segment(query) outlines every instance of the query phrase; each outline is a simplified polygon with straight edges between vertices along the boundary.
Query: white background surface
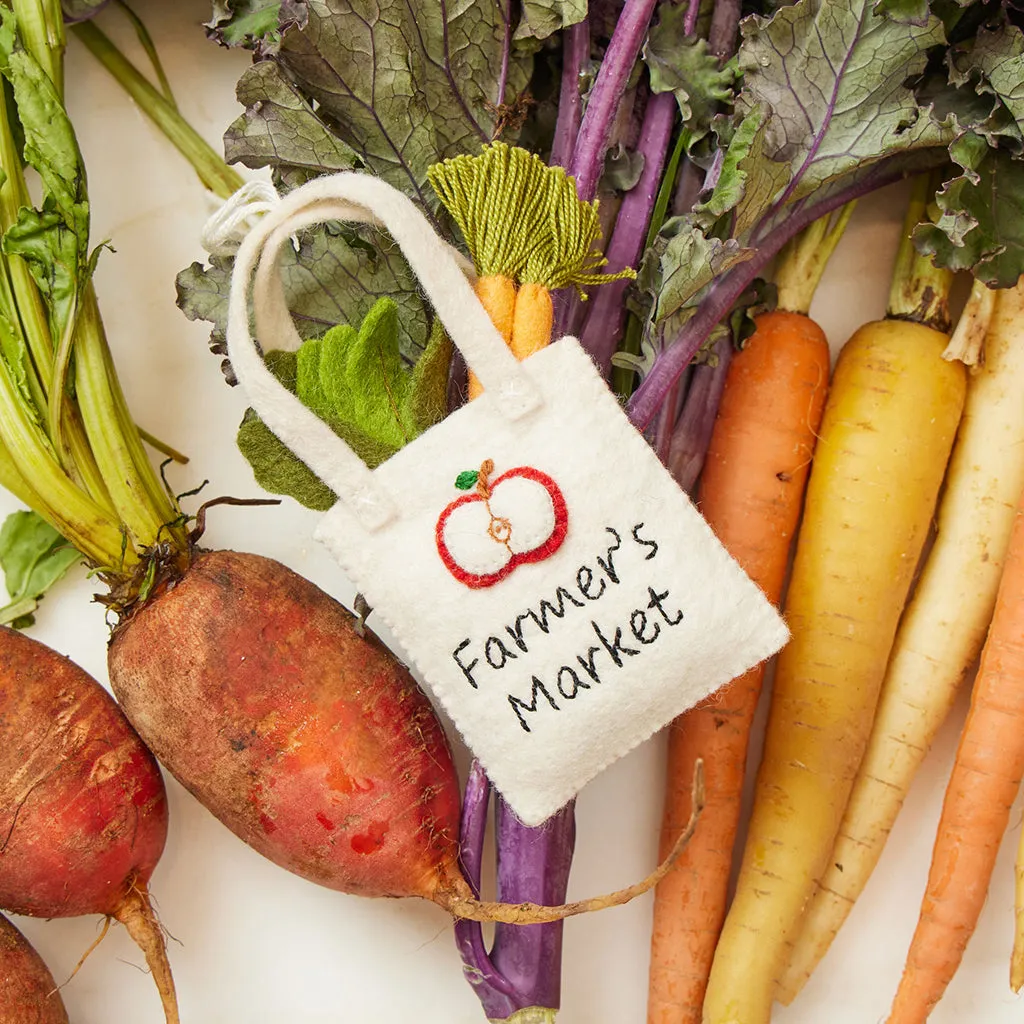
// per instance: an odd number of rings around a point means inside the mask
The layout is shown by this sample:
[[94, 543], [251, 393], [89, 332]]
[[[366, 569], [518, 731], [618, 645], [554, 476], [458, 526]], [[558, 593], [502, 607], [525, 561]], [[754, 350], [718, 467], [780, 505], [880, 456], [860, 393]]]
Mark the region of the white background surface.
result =
[[[289, 875], [250, 851], [170, 779], [170, 842], [151, 884], [161, 917], [173, 938], [170, 949], [184, 1024], [335, 1024], [370, 1021], [386, 1024], [478, 1024], [484, 1017], [462, 974], [446, 916], [429, 904], [411, 901], [372, 901], [331, 892]], [[67, 70], [69, 103], [90, 174], [95, 242], [110, 236], [117, 251], [101, 257], [97, 280], [102, 309], [131, 408], [141, 424], [193, 457], [189, 467], [173, 469], [172, 480], [182, 492], [209, 477], [207, 496], [259, 493], [232, 439], [243, 408], [239, 393], [226, 387], [206, 344], [208, 325], [188, 323], [173, 304], [176, 271], [202, 256], [197, 234], [212, 206], [188, 167], [73, 40]], [[916, 919], [940, 804], [966, 701], [961, 700], [919, 777], [875, 876], [817, 975], [791, 1009], [777, 1008], [777, 1024], [875, 1024], [888, 1010]], [[654, 739], [613, 767], [584, 790], [578, 801], [578, 845], [569, 894], [572, 899], [615, 888], [643, 877], [655, 861], [664, 744]], [[644, 1020], [651, 903], [649, 895], [628, 906], [566, 923], [562, 1024], [640, 1024]], [[184, 113], [213, 144], [238, 112], [233, 87], [248, 58], [206, 42], [199, 24], [210, 12], [205, 0], [137, 4], [155, 36]], [[1022, 814], [1014, 812], [985, 910], [957, 977], [931, 1019], [937, 1024], [997, 1024], [1024, 1020], [1024, 1010], [1007, 986], [1012, 933], [1012, 867]], [[821, 287], [812, 312], [838, 344], [863, 320], [882, 315], [904, 193], [896, 188], [861, 204]], [[73, 1024], [157, 1024], [162, 1018], [152, 983], [140, 968], [142, 957], [117, 927], [62, 992]], [[353, 591], [325, 553], [309, 540], [317, 516], [288, 502], [276, 509], [212, 509], [206, 542], [276, 557], [347, 602]], [[80, 573], [46, 601], [31, 632], [105, 681], [105, 627], [101, 608], [89, 601], [95, 587]], [[16, 919], [62, 982], [98, 932], [99, 919], [44, 921]], [[110, 30], [123, 27], [112, 12], [100, 22]], [[129, 31], [116, 34], [133, 54]], [[0, 513], [16, 506], [3, 494]]]

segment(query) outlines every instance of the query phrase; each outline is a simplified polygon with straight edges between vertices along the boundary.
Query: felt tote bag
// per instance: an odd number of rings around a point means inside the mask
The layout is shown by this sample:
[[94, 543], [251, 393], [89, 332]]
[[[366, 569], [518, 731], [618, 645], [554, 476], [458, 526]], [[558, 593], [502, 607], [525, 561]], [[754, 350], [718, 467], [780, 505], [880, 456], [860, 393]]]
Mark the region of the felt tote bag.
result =
[[[293, 191], [247, 235], [238, 253], [233, 273], [227, 339], [232, 366], [252, 405], [270, 429], [327, 484], [338, 498], [315, 531], [390, 630], [512, 809], [528, 825], [544, 821], [602, 769], [701, 699], [779, 649], [789, 634], [776, 611], [735, 563], [629, 421], [576, 339], [566, 336], [519, 363], [506, 347], [474, 293], [458, 258], [406, 196], [371, 175], [346, 173], [315, 180]], [[285, 304], [277, 261], [294, 232], [325, 219], [373, 222], [385, 227], [405, 256], [447, 331], [484, 387], [484, 394], [425, 432], [373, 471], [268, 372], [249, 335], [248, 296], [251, 279], [256, 332], [264, 348], [296, 348], [300, 343]]]

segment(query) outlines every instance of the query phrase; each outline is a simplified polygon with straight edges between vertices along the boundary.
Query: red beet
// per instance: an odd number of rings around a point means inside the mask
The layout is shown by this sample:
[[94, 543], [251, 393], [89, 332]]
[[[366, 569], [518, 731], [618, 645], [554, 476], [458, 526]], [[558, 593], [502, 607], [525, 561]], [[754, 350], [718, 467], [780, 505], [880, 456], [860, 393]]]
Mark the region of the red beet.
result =
[[149, 902], [147, 885], [165, 844], [167, 828], [167, 799], [158, 766], [111, 697], [82, 669], [38, 642], [7, 628], [0, 629], [0, 907], [21, 914], [50, 918], [99, 913], [120, 921], [143, 950], [161, 995], [168, 1024], [179, 1020], [162, 934]]
[[68, 1024], [68, 1016], [53, 978], [42, 959], [21, 933], [7, 919], [0, 915], [0, 1024]]
[[459, 789], [447, 741], [430, 705], [407, 670], [372, 634], [360, 635], [355, 617], [317, 587], [276, 562], [254, 555], [223, 551], [199, 554], [182, 579], [145, 603], [116, 628], [108, 656], [112, 688], [133, 725], [166, 768], [232, 831], [269, 859], [299, 875], [333, 889], [370, 896], [419, 896], [440, 901], [452, 889], [469, 895], [457, 866]]

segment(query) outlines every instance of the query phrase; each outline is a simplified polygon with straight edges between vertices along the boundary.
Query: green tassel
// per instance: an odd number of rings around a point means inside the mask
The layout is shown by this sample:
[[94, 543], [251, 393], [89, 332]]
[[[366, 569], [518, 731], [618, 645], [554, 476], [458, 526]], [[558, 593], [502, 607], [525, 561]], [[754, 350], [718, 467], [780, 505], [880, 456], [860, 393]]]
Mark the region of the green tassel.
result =
[[579, 200], [574, 179], [557, 167], [548, 167], [538, 156], [498, 141], [484, 146], [478, 156], [461, 155], [431, 166], [427, 172], [430, 183], [460, 229], [479, 276], [501, 275], [519, 283], [535, 283], [551, 289], [573, 286], [582, 294], [583, 286], [636, 276], [631, 268], [610, 275], [598, 272], [608, 262], [595, 246], [601, 236], [597, 203]]

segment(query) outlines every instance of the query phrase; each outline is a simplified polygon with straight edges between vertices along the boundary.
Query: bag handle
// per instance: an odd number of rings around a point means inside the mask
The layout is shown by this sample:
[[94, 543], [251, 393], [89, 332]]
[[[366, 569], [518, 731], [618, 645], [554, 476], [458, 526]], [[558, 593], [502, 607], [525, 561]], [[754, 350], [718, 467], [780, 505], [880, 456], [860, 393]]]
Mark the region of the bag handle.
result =
[[300, 228], [333, 219], [371, 223], [384, 227], [395, 240], [452, 340], [486, 389], [480, 401], [492, 404], [508, 419], [517, 419], [541, 405], [538, 391], [497, 332], [456, 260], [453, 250], [437, 235], [421, 211], [401, 192], [372, 175], [345, 172], [314, 180], [292, 191], [248, 233], [237, 253], [231, 279], [227, 329], [227, 348], [232, 367], [250, 402], [268, 428], [332, 490], [367, 530], [375, 531], [397, 516], [397, 507], [377, 481], [375, 475], [339, 436], [272, 376], [257, 351], [249, 330], [248, 299], [250, 280], [257, 269], [254, 286], [258, 334], [275, 347], [297, 348], [299, 340], [286, 306], [277, 263], [285, 243]]

